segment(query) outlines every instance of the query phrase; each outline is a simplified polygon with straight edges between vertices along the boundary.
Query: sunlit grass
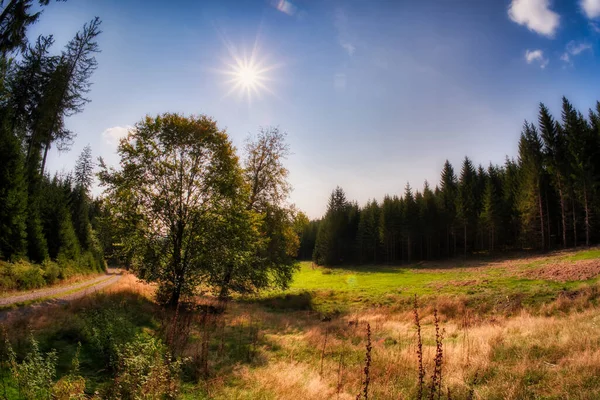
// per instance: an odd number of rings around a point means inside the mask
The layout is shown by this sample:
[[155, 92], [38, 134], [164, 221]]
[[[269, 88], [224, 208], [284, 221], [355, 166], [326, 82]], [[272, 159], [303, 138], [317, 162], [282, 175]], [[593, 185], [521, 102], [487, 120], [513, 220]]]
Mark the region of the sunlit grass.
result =
[[[366, 307], [386, 305], [392, 305], [415, 295], [429, 297], [441, 295], [450, 296], [471, 296], [476, 302], [479, 297], [492, 301], [510, 296], [519, 296], [519, 301], [527, 305], [537, 305], [556, 298], [561, 291], [574, 290], [585, 284], [579, 281], [560, 282], [526, 277], [522, 274], [553, 262], [572, 262], [600, 258], [600, 249], [571, 252], [566, 255], [562, 253], [537, 258], [533, 260], [523, 259], [477, 263], [460, 260], [440, 263], [432, 262], [425, 265], [385, 266], [351, 266], [328, 268], [315, 266], [310, 262], [301, 262], [299, 271], [295, 273], [293, 280], [288, 290], [267, 292], [261, 295], [262, 299], [307, 293], [312, 296], [312, 306], [319, 311], [346, 311], [356, 307]], [[585, 283], [589, 284], [596, 282], [597, 277]]]

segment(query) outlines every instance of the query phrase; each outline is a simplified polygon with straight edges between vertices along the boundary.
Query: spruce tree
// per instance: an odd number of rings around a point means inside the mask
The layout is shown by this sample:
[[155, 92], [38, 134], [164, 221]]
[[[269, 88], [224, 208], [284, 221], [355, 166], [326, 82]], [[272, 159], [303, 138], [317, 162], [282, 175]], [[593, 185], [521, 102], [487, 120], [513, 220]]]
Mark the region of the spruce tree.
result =
[[0, 256], [9, 259], [14, 256], [25, 255], [27, 249], [26, 234], [27, 208], [27, 187], [24, 174], [23, 157], [18, 138], [9, 130], [5, 123], [1, 124], [6, 119], [0, 114], [0, 160], [0, 206]]
[[[446, 160], [441, 174], [440, 189], [441, 203], [445, 228], [445, 242], [446, 256], [455, 255], [456, 251], [456, 243], [455, 228], [457, 213], [457, 202], [458, 188], [457, 179], [452, 166], [448, 160]], [[453, 241], [451, 246], [451, 237]]]
[[525, 235], [524, 240], [526, 246], [533, 236], [539, 236], [539, 247], [545, 250], [547, 248], [545, 219], [544, 208], [543, 170], [542, 143], [535, 126], [525, 121], [519, 144], [519, 163], [521, 171], [521, 181], [519, 205]]
[[465, 257], [470, 246], [469, 231], [474, 227], [477, 216], [476, 203], [476, 171], [471, 161], [468, 157], [465, 157], [462, 167], [458, 185], [457, 208], [457, 218], [461, 223], [463, 230], [463, 253]]
[[568, 175], [569, 170], [567, 164], [568, 158], [565, 139], [563, 136], [563, 131], [558, 124], [553, 118], [545, 105], [540, 103], [539, 117], [538, 118], [540, 131], [540, 135], [544, 145], [543, 149], [544, 163], [551, 177], [552, 183], [556, 189], [559, 197], [559, 203], [561, 215], [561, 235], [563, 248], [567, 247], [567, 197]]

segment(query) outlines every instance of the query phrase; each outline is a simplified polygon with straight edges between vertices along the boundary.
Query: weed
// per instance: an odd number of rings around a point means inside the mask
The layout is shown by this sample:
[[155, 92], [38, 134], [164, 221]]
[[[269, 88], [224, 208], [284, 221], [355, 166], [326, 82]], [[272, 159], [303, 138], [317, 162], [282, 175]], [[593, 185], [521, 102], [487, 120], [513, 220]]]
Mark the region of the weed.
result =
[[326, 328], [325, 333], [322, 350], [321, 352], [320, 369], [320, 375], [322, 378], [323, 374], [323, 366], [325, 355], [326, 348], [327, 344], [327, 340], [329, 332], [329, 328]]
[[417, 297], [415, 294], [414, 301], [413, 311], [414, 315], [414, 321], [417, 331], [417, 348], [418, 370], [417, 400], [422, 398], [423, 392], [424, 379], [425, 373], [423, 365], [423, 351], [422, 344], [421, 327], [419, 315], [418, 310], [418, 302]]
[[369, 389], [370, 379], [371, 355], [372, 348], [371, 335], [371, 328], [369, 323], [367, 323], [366, 331], [367, 335], [367, 340], [365, 358], [365, 365], [363, 370], [364, 374], [364, 379], [362, 383], [363, 388], [362, 389], [362, 393], [357, 394], [356, 400], [360, 400], [361, 396], [366, 400], [368, 400]]
[[443, 349], [442, 341], [443, 339], [443, 332], [440, 332], [439, 321], [437, 310], [438, 309], [434, 309], [433, 316], [434, 314], [435, 336], [436, 348], [436, 352], [434, 360], [434, 368], [431, 379], [430, 392], [429, 399], [434, 400], [436, 391], [437, 390], [438, 394], [438, 398], [441, 394], [442, 378]]
[[9, 363], [12, 376], [17, 383], [20, 396], [29, 399], [50, 399], [52, 395], [53, 379], [56, 374], [57, 353], [53, 350], [45, 355], [39, 350], [39, 344], [31, 333], [30, 338], [31, 349], [20, 363], [17, 359], [17, 357], [8, 340], [6, 342], [6, 347], [8, 354]]

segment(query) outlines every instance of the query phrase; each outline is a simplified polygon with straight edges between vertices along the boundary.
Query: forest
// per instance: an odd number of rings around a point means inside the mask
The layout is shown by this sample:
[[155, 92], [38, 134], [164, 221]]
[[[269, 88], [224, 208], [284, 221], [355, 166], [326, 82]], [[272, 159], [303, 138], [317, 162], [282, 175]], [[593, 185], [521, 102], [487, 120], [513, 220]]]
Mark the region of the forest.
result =
[[[391, 195], [359, 205], [339, 187], [332, 190], [324, 217], [312, 221], [292, 203], [292, 186], [287, 163], [292, 153], [285, 130], [272, 126], [258, 127], [238, 149], [221, 121], [204, 114], [162, 113], [142, 115], [118, 142], [115, 165], [94, 154], [91, 145], [85, 146], [71, 171], [54, 172], [48, 160], [50, 151], [70, 152], [79, 132], [69, 130], [69, 118], [84, 111], [90, 102], [103, 32], [100, 18], [89, 19], [60, 50], [50, 33], [33, 38], [30, 30], [51, 4], [52, 0], [0, 0], [0, 355], [0, 399], [69, 399], [223, 399], [479, 399], [600, 398], [600, 332], [598, 328], [600, 293], [600, 221], [600, 101], [591, 110], [578, 110], [564, 96], [559, 116], [540, 102], [537, 122], [525, 121], [515, 152], [503, 165], [477, 165], [467, 156], [457, 168], [446, 160], [438, 184], [426, 182], [420, 191], [406, 184], [402, 195]], [[264, 84], [259, 72], [272, 69], [242, 64], [234, 74], [234, 86], [248, 93]]]
[[496, 254], [524, 249], [549, 250], [591, 245], [598, 242], [597, 219], [600, 203], [598, 192], [600, 180], [600, 101], [584, 115], [563, 97], [560, 118], [555, 118], [544, 104], [540, 103], [537, 123], [524, 122], [516, 158], [507, 156], [504, 165], [477, 166], [466, 156], [458, 171], [446, 160], [438, 183], [433, 189], [427, 181], [421, 190], [414, 190], [408, 183], [402, 195], [386, 196], [382, 201], [372, 200], [362, 207], [347, 198], [342, 188], [338, 187], [331, 193], [325, 216], [308, 224], [303, 231], [300, 253], [302, 259], [311, 259], [319, 265], [360, 264], [396, 264], [480, 254]]
[[[299, 226], [307, 217], [288, 204], [289, 186], [287, 179], [288, 172], [283, 163], [289, 152], [284, 133], [275, 128], [263, 128], [246, 142], [241, 161], [227, 134], [210, 117], [167, 114], [143, 118], [120, 143], [121, 169], [116, 170], [101, 159], [94, 160], [89, 145], [80, 155], [73, 171], [49, 175], [46, 163], [48, 153], [52, 148], [68, 152], [77, 134], [66, 127], [66, 119], [84, 110], [92, 84], [91, 78], [98, 65], [96, 55], [100, 50], [96, 39], [101, 33], [101, 21], [97, 16], [82, 27], [60, 52], [53, 53], [53, 35], [27, 39], [26, 29], [38, 19], [49, 2], [42, 0], [38, 5], [42, 11], [32, 12], [33, 1], [12, 1], [5, 6], [0, 20], [1, 79], [0, 136], [0, 261], [0, 287], [5, 290], [38, 288], [75, 275], [104, 271], [107, 262], [135, 270], [139, 277], [160, 284], [160, 301], [176, 307], [181, 296], [193, 294], [200, 285], [208, 286], [222, 298], [268, 287], [286, 287], [295, 268]], [[95, 199], [90, 192], [97, 176], [105, 192]]]

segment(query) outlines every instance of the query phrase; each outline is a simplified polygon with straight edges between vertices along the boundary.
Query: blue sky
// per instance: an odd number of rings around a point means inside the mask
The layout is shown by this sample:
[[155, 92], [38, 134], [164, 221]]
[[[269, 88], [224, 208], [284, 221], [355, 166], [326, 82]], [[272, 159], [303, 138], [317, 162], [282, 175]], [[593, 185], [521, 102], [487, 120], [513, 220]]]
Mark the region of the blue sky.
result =
[[[370, 198], [382, 199], [385, 194], [401, 194], [407, 181], [418, 190], [426, 179], [433, 186], [438, 183], [441, 167], [448, 158], [458, 171], [465, 155], [482, 164], [502, 163], [506, 156], [516, 156], [517, 141], [524, 118], [535, 120], [538, 102], [543, 101], [558, 115], [561, 96], [565, 95], [584, 112], [599, 99], [600, 75], [600, 0], [554, 1], [545, 0], [365, 1], [258, 0], [254, 1], [186, 1], [70, 0], [65, 3], [51, 3], [29, 34], [55, 34], [57, 52], [85, 22], [98, 15], [103, 20], [98, 69], [85, 111], [68, 119], [68, 126], [78, 135], [71, 151], [59, 154], [54, 148], [48, 158], [51, 171], [70, 170], [83, 146], [90, 143], [94, 154], [116, 164], [116, 139], [145, 115], [166, 112], [206, 114], [215, 118], [221, 128], [226, 128], [234, 144], [240, 149], [246, 136], [262, 126], [274, 125], [287, 132], [293, 154], [288, 161], [293, 192], [291, 200], [312, 218], [323, 214], [330, 191], [340, 184], [349, 197], [363, 204]], [[226, 96], [232, 87], [223, 73], [233, 61], [232, 50], [239, 56], [250, 55], [256, 44], [255, 59], [272, 70], [265, 73], [267, 90], [249, 98], [237, 92]]]

